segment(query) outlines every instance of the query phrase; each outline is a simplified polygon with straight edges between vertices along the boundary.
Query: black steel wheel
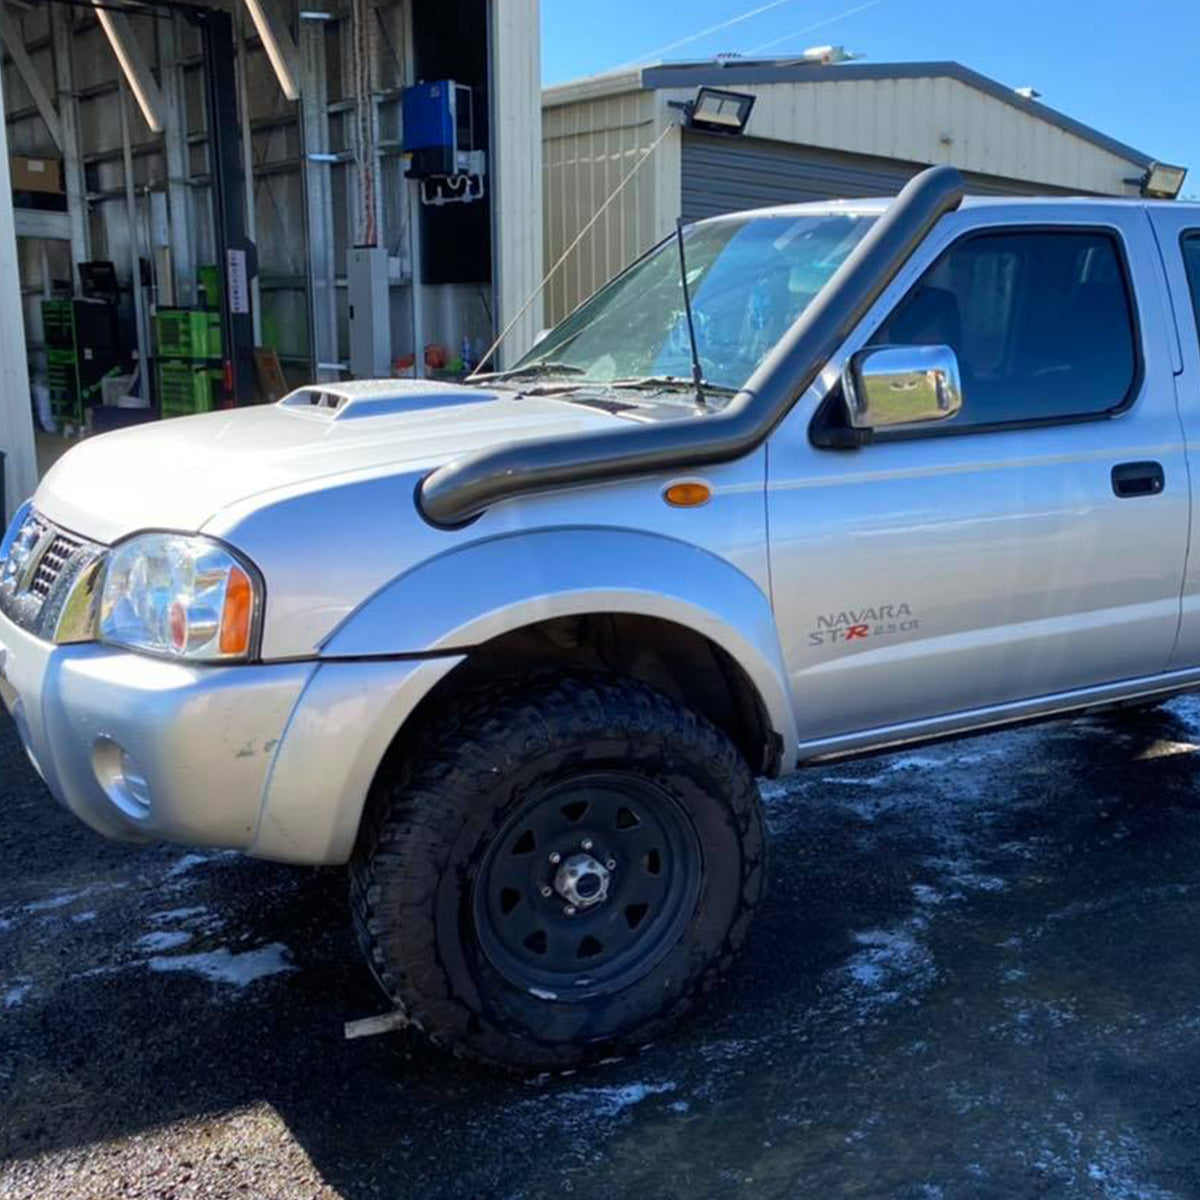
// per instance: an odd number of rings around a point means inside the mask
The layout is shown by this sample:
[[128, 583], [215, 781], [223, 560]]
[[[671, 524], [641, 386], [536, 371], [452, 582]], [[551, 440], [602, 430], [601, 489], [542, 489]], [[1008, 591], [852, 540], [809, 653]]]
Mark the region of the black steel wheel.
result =
[[731, 964], [762, 893], [766, 871], [758, 796], [750, 770], [728, 738], [697, 714], [641, 683], [601, 676], [564, 675], [482, 689], [436, 715], [405, 762], [380, 773], [351, 866], [351, 895], [357, 933], [368, 962], [386, 993], [429, 1037], [457, 1053], [509, 1069], [564, 1069], [644, 1043], [685, 1013]]
[[632, 775], [613, 773], [571, 778], [529, 798], [508, 820], [485, 855], [475, 887], [475, 919], [482, 952], [507, 981], [526, 990], [584, 999], [619, 991], [650, 971], [676, 942], [696, 904], [703, 866], [700, 842], [685, 810], [663, 787]]

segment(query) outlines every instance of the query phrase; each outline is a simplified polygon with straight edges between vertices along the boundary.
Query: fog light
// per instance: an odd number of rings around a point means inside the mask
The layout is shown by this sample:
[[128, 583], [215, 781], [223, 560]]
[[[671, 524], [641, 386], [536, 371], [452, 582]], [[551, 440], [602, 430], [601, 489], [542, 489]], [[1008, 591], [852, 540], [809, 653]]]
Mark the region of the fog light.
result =
[[99, 738], [95, 744], [93, 758], [96, 777], [110, 801], [129, 817], [143, 819], [149, 816], [151, 808], [151, 794], [149, 785], [144, 773], [129, 753], [117, 743], [107, 738]]
[[143, 815], [148, 813], [150, 808], [150, 795], [148, 781], [127, 753], [122, 751], [120, 755], [120, 778], [131, 804]]

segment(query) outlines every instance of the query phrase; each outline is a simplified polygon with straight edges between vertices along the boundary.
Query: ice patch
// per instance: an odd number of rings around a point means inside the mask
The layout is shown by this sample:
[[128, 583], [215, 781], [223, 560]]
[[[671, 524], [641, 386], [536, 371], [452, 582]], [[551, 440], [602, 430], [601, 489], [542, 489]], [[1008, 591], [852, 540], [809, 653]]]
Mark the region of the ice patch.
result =
[[209, 910], [204, 906], [189, 906], [166, 910], [150, 914], [149, 920], [153, 923], [165, 923], [189, 920], [207, 914]]
[[184, 945], [191, 940], [191, 934], [185, 931], [156, 931], [138, 938], [137, 945], [143, 949], [151, 951], [158, 951], [170, 949]]
[[863, 948], [847, 962], [845, 970], [853, 982], [872, 995], [867, 998], [872, 1002], [889, 1002], [899, 998], [899, 988], [905, 985], [918, 985], [931, 979], [934, 972], [931, 953], [913, 934], [925, 924], [918, 918], [914, 918], [898, 928], [891, 930], [871, 930], [853, 935], [856, 943]]
[[210, 980], [240, 988], [265, 977], [295, 969], [288, 961], [288, 948], [282, 944], [274, 943], [249, 951], [235, 954], [224, 948], [205, 953], [150, 958], [147, 963], [151, 970], [165, 972], [189, 972], [198, 974]]
[[43, 899], [32, 901], [22, 906], [19, 911], [27, 915], [35, 915], [52, 912], [65, 908], [87, 897], [103, 892], [120, 890], [129, 887], [127, 882], [93, 884], [75, 891], [56, 893]]
[[42, 900], [32, 902], [23, 906], [23, 911], [29, 914], [34, 914], [53, 910], [68, 906], [89, 894], [90, 889], [85, 889], [81, 891], [70, 893], [61, 893]]
[[6, 989], [3, 994], [3, 1002], [5, 1010], [17, 1007], [22, 1003], [26, 997], [32, 990], [32, 983], [22, 982]]
[[944, 767], [946, 763], [944, 758], [917, 754], [895, 756], [887, 763], [887, 770], [894, 772], [914, 770], [921, 771]]
[[677, 1086], [673, 1081], [660, 1084], [646, 1084], [641, 1082], [623, 1086], [592, 1087], [560, 1095], [559, 1099], [581, 1109], [588, 1111], [594, 1116], [610, 1118], [620, 1115], [624, 1110], [640, 1103], [651, 1096], [674, 1092]]
[[210, 856], [195, 854], [186, 854], [177, 860], [166, 872], [166, 878], [173, 878], [187, 873], [197, 867], [210, 861]]
[[88, 911], [71, 915], [71, 920], [76, 923], [87, 923], [95, 920], [97, 915], [95, 911]]

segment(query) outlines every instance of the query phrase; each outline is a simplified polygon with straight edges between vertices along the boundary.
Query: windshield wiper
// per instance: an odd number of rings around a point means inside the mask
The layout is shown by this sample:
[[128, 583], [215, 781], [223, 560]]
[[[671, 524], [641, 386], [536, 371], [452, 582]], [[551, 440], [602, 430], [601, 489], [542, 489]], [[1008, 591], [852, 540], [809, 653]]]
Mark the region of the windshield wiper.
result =
[[587, 373], [585, 368], [570, 364], [547, 361], [541, 361], [499, 372], [472, 375], [471, 380], [490, 381], [560, 375], [579, 375]]
[[[673, 375], [647, 375], [647, 376], [609, 381], [604, 386], [616, 389], [630, 389], [657, 388], [661, 390], [683, 390], [695, 393], [695, 380]], [[700, 382], [703, 392], [729, 396], [735, 395], [738, 389], [713, 383], [701, 378]]]

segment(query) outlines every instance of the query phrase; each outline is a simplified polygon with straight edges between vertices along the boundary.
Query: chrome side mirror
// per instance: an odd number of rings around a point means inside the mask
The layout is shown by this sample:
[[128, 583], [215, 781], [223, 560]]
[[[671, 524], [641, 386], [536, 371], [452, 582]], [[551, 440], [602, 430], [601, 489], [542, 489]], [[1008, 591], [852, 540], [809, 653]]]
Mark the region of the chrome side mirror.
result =
[[962, 404], [961, 376], [956, 355], [950, 347], [943, 345], [871, 346], [853, 355], [843, 374], [843, 390], [849, 423], [854, 430], [878, 429], [947, 420], [959, 412]]

